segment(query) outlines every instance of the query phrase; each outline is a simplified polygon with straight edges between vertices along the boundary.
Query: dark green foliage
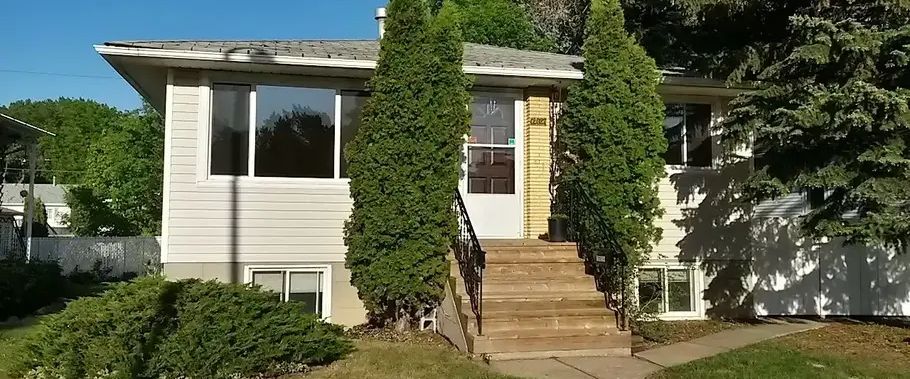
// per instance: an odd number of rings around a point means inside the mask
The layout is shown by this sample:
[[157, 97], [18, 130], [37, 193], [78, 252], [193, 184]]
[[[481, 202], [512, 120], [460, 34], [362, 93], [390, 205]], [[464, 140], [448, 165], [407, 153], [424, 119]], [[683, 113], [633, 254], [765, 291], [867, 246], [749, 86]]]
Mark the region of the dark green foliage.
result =
[[907, 184], [910, 177], [910, 44], [910, 10], [894, 2], [837, 2], [804, 8], [791, 17], [786, 38], [753, 51], [753, 58], [744, 62], [738, 75], [747, 75], [760, 68], [758, 89], [744, 93], [731, 103], [732, 110], [724, 125], [729, 149], [735, 151], [755, 138], [755, 171], [744, 189], [749, 198], [759, 200], [805, 189], [829, 192], [824, 202], [807, 215], [802, 229], [810, 236], [845, 237], [852, 243], [880, 243], [906, 248], [910, 234], [910, 192]]
[[564, 191], [574, 185], [586, 187], [594, 198], [603, 208], [603, 213], [612, 224], [612, 229], [628, 255], [629, 262], [633, 267], [652, 250], [652, 244], [660, 240], [661, 230], [653, 223], [662, 213], [657, 195], [658, 180], [664, 175], [664, 162], [662, 157], [668, 145], [663, 133], [663, 105], [657, 93], [659, 78], [654, 62], [623, 28], [623, 15], [618, 0], [594, 1], [584, 46], [584, 79], [569, 88], [566, 111], [557, 125], [557, 162], [561, 174], [557, 179], [561, 189], [557, 197], [566, 200]]
[[512, 0], [452, 0], [448, 1], [457, 15], [464, 41], [490, 45], [529, 50], [550, 51], [555, 48], [553, 41], [538, 33], [527, 12], [516, 2]]
[[469, 118], [467, 88], [469, 84], [462, 71], [462, 44], [453, 10], [446, 6], [432, 19], [423, 0], [393, 0], [389, 5], [385, 36], [382, 40], [379, 62], [374, 76], [369, 83], [372, 94], [363, 111], [363, 123], [354, 139], [346, 148], [354, 210], [345, 228], [345, 240], [348, 247], [346, 266], [353, 272], [351, 280], [374, 320], [379, 323], [398, 322], [399, 327], [404, 327], [427, 307], [437, 305], [443, 295], [443, 287], [449, 268], [446, 255], [455, 232], [455, 218], [451, 207], [459, 176], [461, 149]]
[[337, 327], [319, 321], [315, 316], [305, 314], [297, 304], [277, 302], [271, 295], [238, 285], [195, 281], [168, 282], [158, 277], [146, 277], [130, 283], [118, 284], [100, 296], [84, 298], [71, 302], [63, 312], [46, 317], [35, 337], [29, 341], [29, 354], [24, 358], [19, 371], [31, 377], [59, 377], [74, 378], [93, 377], [116, 378], [227, 378], [235, 375], [246, 377], [261, 373], [276, 373], [291, 363], [304, 365], [325, 363], [341, 357], [351, 349], [350, 343], [340, 336], [341, 332]]
[[168, 378], [184, 376], [194, 378], [215, 378], [228, 377], [233, 373], [249, 374], [277, 369], [277, 363], [290, 362], [308, 365], [328, 363], [346, 354], [350, 349], [350, 345], [338, 337], [343, 331], [338, 327], [323, 323], [314, 315], [307, 315], [301, 303], [278, 303], [272, 294], [250, 290], [242, 285], [232, 285], [213, 282], [184, 282], [173, 305], [178, 325], [157, 348], [155, 355], [149, 363], [150, 371]]
[[30, 315], [39, 309], [52, 303], [61, 297], [66, 290], [65, 281], [61, 274], [61, 269], [55, 261], [49, 263], [34, 261], [30, 262], [14, 259], [2, 259], [0, 263], [0, 323], [11, 316], [20, 317]]

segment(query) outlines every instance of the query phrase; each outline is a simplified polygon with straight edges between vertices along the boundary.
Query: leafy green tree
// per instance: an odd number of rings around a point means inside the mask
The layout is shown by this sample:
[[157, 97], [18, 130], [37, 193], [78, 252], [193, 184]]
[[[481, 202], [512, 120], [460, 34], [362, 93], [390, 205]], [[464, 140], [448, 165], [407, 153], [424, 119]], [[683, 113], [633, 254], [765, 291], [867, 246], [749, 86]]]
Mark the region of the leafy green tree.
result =
[[521, 5], [511, 0], [451, 0], [447, 1], [457, 15], [462, 31], [464, 41], [497, 46], [529, 50], [550, 51], [555, 48], [554, 42], [537, 31], [529, 15]]
[[394, 324], [400, 329], [409, 328], [415, 317], [440, 302], [449, 268], [446, 255], [456, 231], [456, 220], [451, 208], [458, 179], [463, 137], [468, 129], [468, 82], [462, 71], [462, 43], [453, 9], [445, 4], [435, 18], [431, 18], [424, 0], [392, 0], [376, 71], [369, 83], [371, 96], [364, 108], [361, 126], [355, 139], [346, 147], [354, 211], [345, 226], [345, 240], [348, 247], [345, 264], [351, 271], [352, 281], [375, 323]]
[[[40, 101], [24, 100], [13, 102], [4, 107], [0, 107], [0, 111], [13, 117], [55, 133], [53, 137], [48, 136], [39, 138], [39, 158], [37, 166], [39, 170], [38, 182], [51, 182], [55, 176], [58, 183], [79, 183], [87, 167], [87, 158], [92, 154], [91, 147], [95, 141], [103, 135], [105, 131], [116, 129], [122, 113], [115, 108], [91, 100], [60, 98], [55, 100], [44, 100]], [[23, 153], [10, 157], [10, 166], [23, 171], [28, 167]]]
[[910, 235], [910, 192], [906, 181], [910, 174], [910, 14], [910, 4], [897, 0], [870, 2], [838, 1], [800, 1], [802, 6], [790, 14], [784, 38], [773, 42], [756, 42], [750, 45], [746, 57], [732, 76], [733, 80], [756, 78], [757, 88], [741, 95], [732, 102], [730, 114], [725, 123], [725, 137], [731, 150], [737, 150], [754, 139], [755, 171], [744, 189], [749, 198], [758, 200], [804, 189], [827, 192], [825, 201], [808, 214], [801, 227], [811, 237], [845, 237], [848, 243], [880, 243], [906, 249]]
[[603, 208], [602, 212], [610, 222], [613, 233], [625, 249], [629, 264], [634, 266], [652, 250], [652, 244], [660, 240], [662, 230], [654, 225], [654, 221], [663, 214], [657, 195], [658, 180], [665, 175], [663, 155], [668, 147], [663, 132], [663, 104], [656, 90], [660, 79], [654, 62], [624, 29], [623, 13], [618, 0], [594, 0], [582, 52], [585, 59], [584, 79], [572, 85], [568, 92], [566, 112], [557, 124], [558, 178], [558, 199], [566, 199], [565, 191], [573, 186], [583, 186]]
[[116, 129], [108, 130], [91, 144], [90, 153], [85, 161], [86, 167], [82, 183], [68, 191], [67, 202], [73, 211], [68, 219], [71, 229], [77, 235], [106, 235], [119, 236], [142, 235], [158, 235], [160, 231], [162, 198], [164, 130], [161, 116], [146, 103], [142, 109], [125, 114], [120, 118]]

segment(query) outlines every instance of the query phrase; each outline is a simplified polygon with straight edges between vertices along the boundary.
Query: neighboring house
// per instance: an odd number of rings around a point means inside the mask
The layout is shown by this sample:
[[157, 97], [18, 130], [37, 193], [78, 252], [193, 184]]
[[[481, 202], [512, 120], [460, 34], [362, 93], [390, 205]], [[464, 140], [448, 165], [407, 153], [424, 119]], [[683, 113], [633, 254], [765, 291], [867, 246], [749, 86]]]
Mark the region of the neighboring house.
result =
[[[61, 185], [51, 184], [34, 184], [34, 197], [41, 200], [44, 204], [47, 212], [47, 221], [50, 236], [65, 236], [72, 235], [65, 221], [66, 216], [70, 214], [70, 209], [65, 201], [65, 187]], [[22, 195], [28, 193], [28, 184], [5, 183], [0, 186], [0, 194], [2, 194], [2, 207], [13, 211], [20, 212], [24, 212], [25, 199]], [[22, 224], [23, 215], [15, 215], [16, 222]]]
[[[283, 299], [307, 302], [312, 310], [337, 323], [352, 325], [365, 322], [365, 311], [344, 265], [343, 225], [351, 208], [343, 148], [357, 131], [361, 109], [368, 95], [364, 82], [373, 74], [379, 50], [379, 41], [286, 40], [282, 41], [115, 41], [94, 47], [166, 119], [162, 253], [163, 272], [171, 278], [193, 277], [255, 283], [280, 293]], [[447, 293], [463, 301], [441, 308], [440, 327], [458, 346], [477, 353], [500, 354], [536, 352], [545, 355], [629, 352], [628, 332], [620, 332], [571, 245], [552, 246], [536, 239], [545, 232], [550, 211], [551, 127], [567, 85], [582, 78], [580, 57], [466, 43], [463, 70], [474, 78], [471, 133], [466, 140], [464, 174], [459, 187], [472, 223], [488, 255], [483, 304], [483, 334], [470, 308], [459, 273], [453, 270], [457, 285]], [[781, 248], [775, 265], [765, 264], [753, 273], [754, 231], [752, 209], [738, 202], [732, 188], [751, 170], [749, 162], [721, 167], [719, 139], [712, 127], [723, 119], [727, 102], [740, 91], [718, 81], [665, 71], [659, 90], [667, 104], [666, 132], [671, 144], [666, 155], [668, 176], [660, 182], [660, 198], [667, 214], [656, 223], [665, 230], [650, 259], [640, 270], [639, 290], [642, 305], [664, 318], [700, 319], [709, 316], [749, 316], [773, 313], [811, 313], [754, 303], [754, 299], [782, 304], [819, 295], [786, 291], [794, 270], [813, 270], [788, 266], [797, 250]], [[299, 136], [275, 132], [280, 119], [305, 115]], [[259, 143], [265, 138], [289, 138], [281, 145]], [[452, 337], [453, 326], [461, 338]]]

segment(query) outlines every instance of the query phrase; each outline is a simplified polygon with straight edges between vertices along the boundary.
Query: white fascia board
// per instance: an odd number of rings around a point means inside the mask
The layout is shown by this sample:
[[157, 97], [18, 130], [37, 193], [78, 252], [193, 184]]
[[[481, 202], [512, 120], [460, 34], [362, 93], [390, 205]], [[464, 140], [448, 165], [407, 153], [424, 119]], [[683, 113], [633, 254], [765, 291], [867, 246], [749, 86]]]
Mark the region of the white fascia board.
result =
[[[100, 45], [94, 45], [95, 50], [102, 55], [166, 59], [182, 59], [202, 61], [242, 63], [270, 64], [337, 68], [364, 69], [374, 70], [376, 66], [376, 61], [327, 58], [255, 55], [235, 53], [227, 53], [175, 50], [149, 49]], [[483, 66], [463, 66], [464, 73], [476, 75], [505, 76], [556, 79], [583, 79], [583, 73], [579, 71], [510, 68]]]

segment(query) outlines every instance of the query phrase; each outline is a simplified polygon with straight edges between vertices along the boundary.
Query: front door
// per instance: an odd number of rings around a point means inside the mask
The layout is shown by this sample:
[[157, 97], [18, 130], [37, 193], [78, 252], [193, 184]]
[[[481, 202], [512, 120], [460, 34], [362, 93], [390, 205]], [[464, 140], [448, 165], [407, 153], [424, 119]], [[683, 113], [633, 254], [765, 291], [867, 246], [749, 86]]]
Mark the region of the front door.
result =
[[488, 93], [474, 92], [471, 105], [471, 130], [464, 147], [465, 159], [461, 184], [461, 190], [464, 195], [465, 204], [477, 235], [482, 238], [520, 238], [522, 234], [522, 160], [521, 119], [522, 101], [519, 95], [511, 93]]

